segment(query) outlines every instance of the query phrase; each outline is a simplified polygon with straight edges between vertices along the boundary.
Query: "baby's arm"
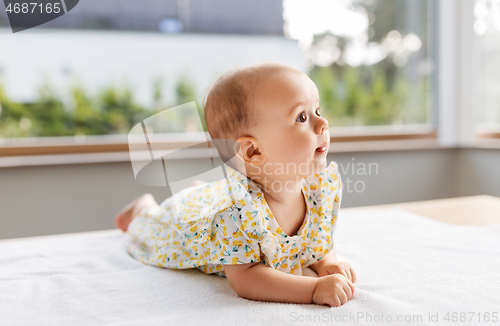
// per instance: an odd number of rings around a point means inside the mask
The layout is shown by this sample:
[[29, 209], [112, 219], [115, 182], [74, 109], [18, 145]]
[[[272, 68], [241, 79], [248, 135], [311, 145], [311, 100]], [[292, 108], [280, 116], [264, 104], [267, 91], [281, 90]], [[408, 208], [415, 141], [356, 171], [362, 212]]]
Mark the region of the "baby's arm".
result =
[[[338, 259], [336, 255], [335, 247], [333, 245], [331, 251], [326, 254], [322, 259], [311, 265], [308, 266], [318, 274], [318, 270], [321, 270], [322, 265], [334, 263], [338, 262]], [[322, 275], [317, 274], [320, 276]]]
[[295, 303], [311, 303], [313, 295], [317, 282], [317, 278], [305, 277], [284, 273], [258, 262], [254, 263], [233, 265], [224, 265], [226, 276], [231, 286], [239, 296], [250, 299], [262, 301], [284, 302]]
[[346, 262], [339, 262], [336, 255], [335, 247], [332, 247], [332, 250], [320, 260], [313, 264], [308, 266], [317, 273], [319, 277], [335, 274], [341, 274], [348, 278], [352, 282], [356, 282], [356, 274], [354, 270], [350, 264]]
[[323, 278], [316, 278], [299, 276], [285, 273], [258, 262], [257, 263], [230, 265], [224, 265], [226, 276], [231, 286], [240, 297], [261, 301], [283, 302], [290, 303], [309, 303], [326, 304], [330, 306], [338, 306], [346, 302], [351, 299], [354, 289], [352, 285], [346, 278], [341, 275], [330, 275]]

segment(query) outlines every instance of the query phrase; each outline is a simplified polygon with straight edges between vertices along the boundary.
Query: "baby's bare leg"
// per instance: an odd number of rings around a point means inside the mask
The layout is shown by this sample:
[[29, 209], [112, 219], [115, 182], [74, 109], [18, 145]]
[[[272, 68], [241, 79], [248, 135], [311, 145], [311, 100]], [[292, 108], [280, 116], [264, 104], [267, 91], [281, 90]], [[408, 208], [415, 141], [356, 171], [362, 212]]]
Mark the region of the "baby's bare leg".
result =
[[115, 223], [118, 228], [125, 232], [127, 231], [129, 225], [133, 219], [135, 217], [139, 214], [142, 209], [149, 207], [158, 206], [158, 204], [152, 195], [150, 193], [142, 195], [130, 203], [119, 211], [115, 218]]
[[208, 182], [201, 180], [193, 180], [190, 184], [189, 188], [190, 187], [196, 186], [200, 185], [205, 184]]

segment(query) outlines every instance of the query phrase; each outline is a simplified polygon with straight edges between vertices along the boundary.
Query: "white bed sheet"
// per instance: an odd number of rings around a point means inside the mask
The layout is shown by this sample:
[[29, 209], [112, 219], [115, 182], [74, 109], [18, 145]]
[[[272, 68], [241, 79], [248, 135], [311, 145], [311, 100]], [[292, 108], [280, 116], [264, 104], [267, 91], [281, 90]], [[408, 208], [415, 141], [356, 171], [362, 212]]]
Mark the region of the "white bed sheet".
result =
[[[240, 298], [233, 291], [225, 278], [205, 274], [196, 270], [170, 270], [144, 265], [127, 254], [126, 248], [128, 237], [117, 230], [36, 238], [0, 241], [0, 325], [200, 325], [315, 325], [319, 324], [372, 325], [477, 325], [479, 317], [482, 323], [493, 325], [493, 316], [500, 317], [500, 223], [483, 227], [451, 225], [397, 209], [358, 213], [341, 211], [335, 242], [339, 257], [351, 263], [357, 271], [358, 279], [353, 300], [338, 308], [313, 305], [257, 302]], [[449, 321], [444, 320], [448, 312]]]

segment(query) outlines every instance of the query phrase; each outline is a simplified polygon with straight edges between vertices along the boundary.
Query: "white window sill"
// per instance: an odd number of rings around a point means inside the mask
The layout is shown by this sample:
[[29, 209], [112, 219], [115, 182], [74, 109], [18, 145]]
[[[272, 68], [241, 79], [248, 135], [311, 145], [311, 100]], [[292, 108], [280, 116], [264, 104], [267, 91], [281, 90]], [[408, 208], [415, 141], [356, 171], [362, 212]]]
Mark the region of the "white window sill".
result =
[[[128, 151], [119, 151], [117, 152], [87, 153], [55, 154], [43, 155], [32, 155], [6, 156], [0, 157], [0, 167], [40, 166], [47, 165], [89, 164], [101, 163], [130, 162], [130, 155]], [[436, 139], [412, 139], [410, 140], [393, 140], [369, 141], [331, 142], [329, 150], [329, 154], [338, 153], [371, 152], [396, 151], [419, 150], [425, 150], [449, 148], [455, 148], [452, 146], [440, 145]], [[175, 159], [194, 159], [207, 157], [207, 151], [202, 149], [189, 149], [187, 150], [178, 151]], [[149, 157], [149, 152], [138, 152], [147, 161]], [[500, 148], [499, 144], [496, 148]]]
[[[14, 143], [4, 142], [0, 148], [0, 168], [5, 167], [37, 166], [52, 165], [85, 164], [125, 162], [130, 162], [129, 147], [126, 136], [89, 137], [83, 141], [75, 141], [74, 137], [54, 138], [49, 142], [45, 139], [35, 139], [31, 141], [24, 140]], [[479, 139], [475, 142], [461, 145], [446, 144], [438, 140], [435, 132], [411, 132], [358, 134], [354, 133], [332, 134], [329, 150], [329, 154], [395, 151], [424, 150], [462, 148], [500, 149], [500, 139]], [[189, 149], [177, 150], [205, 141], [205, 135], [201, 134], [191, 139], [179, 135], [161, 144], [165, 153], [177, 151], [174, 157], [167, 159], [193, 159], [209, 157], [206, 149]], [[145, 162], [150, 160], [150, 152], [137, 152], [140, 160], [143, 156]]]

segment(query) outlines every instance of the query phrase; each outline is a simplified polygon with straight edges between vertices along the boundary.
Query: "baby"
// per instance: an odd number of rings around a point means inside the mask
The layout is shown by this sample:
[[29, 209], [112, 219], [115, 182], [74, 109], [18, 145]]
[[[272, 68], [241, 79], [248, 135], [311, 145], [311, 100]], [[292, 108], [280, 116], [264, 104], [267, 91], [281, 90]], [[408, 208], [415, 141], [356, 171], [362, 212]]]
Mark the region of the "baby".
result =
[[262, 63], [236, 69], [224, 74], [210, 87], [205, 103], [205, 117], [208, 131], [212, 139], [232, 139], [236, 145], [233, 154], [215, 143], [223, 160], [233, 164], [224, 165], [228, 178], [216, 182], [193, 185], [158, 204], [150, 194], [138, 198], [119, 212], [116, 218], [117, 227], [131, 235], [133, 240], [129, 248], [130, 255], [146, 264], [177, 269], [196, 268], [208, 274], [215, 274], [227, 277], [229, 284], [239, 296], [253, 300], [296, 303], [315, 303], [320, 305], [339, 306], [353, 298], [356, 275], [349, 263], [337, 261], [333, 238], [341, 199], [342, 187], [336, 163], [327, 164], [327, 156], [330, 139], [327, 120], [321, 117], [318, 90], [310, 78], [302, 72], [291, 67], [276, 63]]

